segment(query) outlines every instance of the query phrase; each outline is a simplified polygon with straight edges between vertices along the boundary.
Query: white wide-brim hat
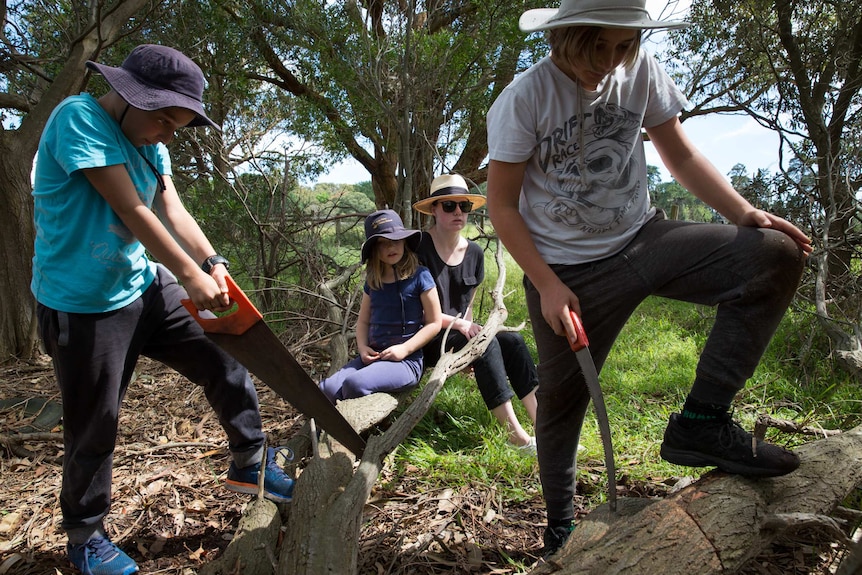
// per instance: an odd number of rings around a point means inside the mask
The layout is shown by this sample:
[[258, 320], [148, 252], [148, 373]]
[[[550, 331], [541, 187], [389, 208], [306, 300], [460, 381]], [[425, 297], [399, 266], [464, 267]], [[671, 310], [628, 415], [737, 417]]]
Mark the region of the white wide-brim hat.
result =
[[519, 20], [519, 26], [522, 31], [527, 32], [574, 26], [593, 26], [611, 28], [638, 29], [657, 29], [661, 28], [672, 29], [686, 27], [689, 23], [682, 21], [665, 21], [653, 20], [645, 8], [646, 0], [562, 0], [559, 9], [550, 8], [529, 10], [523, 13]]

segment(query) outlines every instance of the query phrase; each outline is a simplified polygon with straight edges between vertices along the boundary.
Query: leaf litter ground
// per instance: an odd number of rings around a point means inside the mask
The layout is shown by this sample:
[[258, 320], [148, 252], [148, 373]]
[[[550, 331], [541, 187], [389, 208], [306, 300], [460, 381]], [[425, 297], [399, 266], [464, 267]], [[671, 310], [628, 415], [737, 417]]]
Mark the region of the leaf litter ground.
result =
[[[250, 496], [231, 493], [222, 487], [229, 460], [226, 439], [200, 389], [161, 364], [142, 359], [123, 404], [113, 470], [113, 505], [107, 520], [109, 536], [137, 561], [143, 574], [195, 575], [201, 566], [217, 557], [230, 541]], [[541, 553], [544, 507], [540, 496], [521, 502], [504, 501], [493, 485], [472, 484], [465, 487], [428, 489], [418, 476], [394, 477], [386, 470], [366, 505], [359, 553], [359, 573], [434, 575], [446, 573], [513, 574], [534, 563]], [[22, 403], [9, 405], [11, 399], [38, 398], [60, 404], [50, 360], [43, 355], [30, 362], [12, 362], [0, 366], [0, 534], [0, 575], [63, 575], [77, 572], [66, 562], [59, 504], [62, 470], [62, 435], [56, 425], [44, 430], [28, 428], [39, 415]], [[743, 573], [758, 575], [832, 573], [836, 552], [832, 546], [782, 543], [751, 562]], [[280, 446], [303, 426], [303, 418], [265, 386], [257, 385], [268, 444]], [[629, 483], [619, 496], [662, 497], [669, 488], [663, 483]], [[602, 488], [602, 473], [584, 473], [591, 484], [578, 486], [585, 492]], [[579, 513], [586, 513], [583, 499], [579, 499]]]

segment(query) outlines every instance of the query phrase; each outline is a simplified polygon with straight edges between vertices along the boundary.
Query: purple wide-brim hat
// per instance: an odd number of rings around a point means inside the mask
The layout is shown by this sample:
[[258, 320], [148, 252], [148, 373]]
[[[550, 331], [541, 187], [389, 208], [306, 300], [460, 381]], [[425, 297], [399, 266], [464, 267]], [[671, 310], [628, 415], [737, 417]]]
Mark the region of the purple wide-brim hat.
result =
[[183, 108], [193, 112], [197, 115], [187, 126], [210, 126], [220, 130], [220, 126], [210, 119], [204, 111], [202, 100], [205, 82], [203, 72], [192, 60], [176, 49], [160, 45], [145, 44], [136, 47], [118, 68], [89, 61], [85, 62], [87, 67], [104, 76], [108, 84], [130, 105], [142, 110], [151, 111], [171, 107]]
[[365, 224], [365, 234], [366, 238], [361, 248], [361, 262], [365, 263], [369, 258], [377, 239], [382, 237], [394, 241], [405, 239], [412, 252], [417, 250], [421, 237], [421, 231], [417, 230], [406, 229], [399, 215], [393, 210], [386, 209], [377, 211], [366, 217]]

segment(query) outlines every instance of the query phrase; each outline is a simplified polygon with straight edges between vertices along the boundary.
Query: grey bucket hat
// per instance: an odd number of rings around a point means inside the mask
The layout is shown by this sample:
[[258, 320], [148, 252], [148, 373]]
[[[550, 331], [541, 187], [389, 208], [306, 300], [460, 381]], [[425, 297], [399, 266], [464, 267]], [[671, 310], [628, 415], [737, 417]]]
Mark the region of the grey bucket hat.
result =
[[610, 28], [638, 29], [681, 28], [690, 25], [683, 21], [661, 21], [652, 19], [646, 9], [646, 0], [562, 0], [559, 9], [549, 8], [528, 10], [522, 14], [519, 20], [519, 26], [522, 31], [527, 32], [574, 26], [594, 26]]
[[205, 81], [201, 69], [189, 58], [174, 48], [150, 44], [138, 45], [118, 68], [89, 61], [85, 62], [88, 68], [103, 75], [110, 86], [130, 105], [141, 110], [150, 111], [170, 107], [178, 107], [193, 111], [197, 115], [188, 125], [189, 127], [202, 126], [210, 126], [220, 130], [219, 125], [209, 119], [204, 110], [202, 100]]

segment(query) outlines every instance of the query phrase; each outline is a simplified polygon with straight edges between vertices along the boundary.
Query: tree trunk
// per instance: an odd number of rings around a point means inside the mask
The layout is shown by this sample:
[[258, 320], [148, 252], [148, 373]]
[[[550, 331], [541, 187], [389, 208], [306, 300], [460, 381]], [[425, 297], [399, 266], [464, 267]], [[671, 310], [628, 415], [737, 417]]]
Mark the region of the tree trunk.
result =
[[85, 85], [85, 61], [96, 58], [101, 50], [115, 41], [132, 16], [149, 4], [150, 0], [127, 0], [118, 4], [110, 11], [92, 13], [101, 15], [101, 20], [91, 22], [83, 34], [69, 32], [68, 36], [76, 39], [69, 47], [67, 60], [56, 76], [46, 88], [40, 100], [28, 109], [19, 127], [13, 130], [3, 130], [0, 136], [0, 179], [4, 184], [0, 189], [3, 209], [0, 230], [0, 252], [4, 261], [5, 273], [0, 274], [0, 292], [2, 296], [4, 313], [0, 319], [0, 362], [12, 356], [29, 357], [35, 349], [36, 335], [33, 299], [29, 288], [32, 265], [34, 234], [30, 179], [30, 173], [40, 137], [49, 116], [58, 103], [69, 95], [80, 91]]
[[837, 527], [838, 522], [828, 516], [862, 481], [862, 425], [848, 432], [803, 445], [797, 450], [803, 462], [798, 470], [784, 477], [755, 480], [717, 472], [709, 473], [696, 483], [661, 501], [623, 499], [614, 515], [606, 504], [599, 507], [578, 524], [565, 546], [551, 562], [531, 571], [531, 575], [612, 574], [712, 575], [735, 573], [750, 559], [756, 556], [780, 536], [797, 528], [816, 526], [842, 544], [848, 543]]
[[276, 504], [263, 498], [257, 498], [249, 505], [241, 519], [234, 538], [219, 558], [201, 569], [200, 575], [212, 575], [242, 573], [253, 573], [259, 575], [273, 575], [276, 559], [276, 548], [282, 523]]
[[[382, 469], [385, 458], [404, 440], [427, 412], [449, 375], [465, 368], [484, 352], [491, 340], [502, 327], [507, 315], [502, 296], [506, 276], [501, 243], [496, 255], [499, 274], [492, 294], [495, 306], [481, 332], [459, 351], [443, 354], [420, 393], [386, 431], [369, 439], [361, 461], [357, 467], [351, 453], [324, 434], [309, 465], [302, 471], [297, 480], [276, 571], [277, 575], [355, 574], [358, 562], [359, 540], [363, 509]], [[256, 531], [246, 513], [243, 519], [244, 532], [252, 534]], [[339, 407], [354, 427], [358, 427], [356, 414], [346, 413], [343, 401]], [[255, 520], [264, 528], [273, 520], [265, 514], [258, 514]], [[350, 402], [367, 401], [371, 411], [380, 404], [371, 396]], [[248, 537], [249, 543], [243, 543], [243, 549], [252, 549], [248, 545], [259, 545], [258, 537]], [[263, 575], [264, 571], [259, 572], [245, 569], [242, 575]], [[231, 572], [207, 569], [208, 574]], [[311, 438], [317, 436], [312, 429]], [[219, 568], [232, 567], [220, 564]]]
[[5, 183], [2, 187], [3, 208], [0, 212], [0, 252], [2, 259], [3, 270], [0, 274], [0, 293], [3, 297], [2, 312], [0, 319], [0, 363], [12, 357], [30, 358], [35, 350], [36, 334], [35, 305], [30, 289], [34, 237], [33, 204], [30, 195], [29, 167], [32, 163], [33, 151], [28, 158], [14, 145], [8, 145], [5, 138], [0, 147], [0, 178]]

